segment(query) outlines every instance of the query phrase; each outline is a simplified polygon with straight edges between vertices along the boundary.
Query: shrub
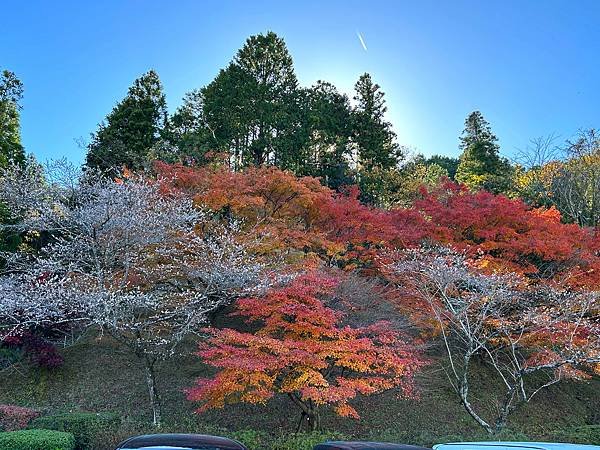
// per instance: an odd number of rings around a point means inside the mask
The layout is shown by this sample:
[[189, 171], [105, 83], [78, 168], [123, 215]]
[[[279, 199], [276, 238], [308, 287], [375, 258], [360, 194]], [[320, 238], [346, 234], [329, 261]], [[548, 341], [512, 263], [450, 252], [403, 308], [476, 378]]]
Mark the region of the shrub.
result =
[[13, 335], [5, 337], [0, 344], [6, 359], [10, 359], [13, 363], [19, 358], [26, 357], [33, 364], [37, 367], [50, 369], [54, 369], [63, 365], [64, 359], [57, 350], [56, 346], [39, 336], [30, 332], [26, 332], [20, 335]]
[[33, 429], [31, 430], [25, 430], [0, 433], [0, 448], [3, 450], [75, 450], [74, 436], [69, 433], [47, 430], [41, 430]]
[[31, 423], [30, 428], [42, 428], [52, 430], [68, 432], [75, 436], [75, 450], [87, 450], [91, 449], [95, 438], [98, 434], [117, 429], [121, 421], [119, 415], [112, 413], [101, 413], [73, 412], [46, 416], [38, 418]]
[[580, 426], [562, 429], [552, 433], [552, 439], [556, 441], [581, 444], [585, 444], [600, 445], [600, 425], [583, 425], [585, 426]]
[[330, 440], [343, 440], [346, 438], [339, 433], [315, 432], [311, 432], [307, 433], [299, 433], [291, 435], [283, 436], [273, 441], [268, 450], [312, 450], [313, 447], [318, 444]]
[[240, 442], [250, 449], [257, 449], [262, 448], [264, 443], [268, 438], [264, 432], [249, 429], [237, 430], [239, 431], [228, 432], [227, 435], [230, 438]]
[[23, 343], [23, 349], [25, 354], [34, 365], [41, 368], [54, 369], [63, 365], [64, 359], [57, 349], [55, 345], [33, 334], [30, 334], [25, 336]]
[[10, 405], [0, 405], [0, 431], [12, 431], [24, 429], [34, 419], [39, 416], [39, 412], [29, 408]]

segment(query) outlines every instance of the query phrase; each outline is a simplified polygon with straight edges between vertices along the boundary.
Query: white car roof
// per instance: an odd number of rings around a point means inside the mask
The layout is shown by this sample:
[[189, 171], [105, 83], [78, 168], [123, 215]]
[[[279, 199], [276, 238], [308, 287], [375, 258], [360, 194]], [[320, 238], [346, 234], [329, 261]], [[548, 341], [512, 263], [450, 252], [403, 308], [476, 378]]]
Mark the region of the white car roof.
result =
[[600, 450], [600, 446], [592, 445], [561, 443], [537, 442], [523, 442], [501, 441], [481, 441], [479, 442], [461, 442], [437, 444], [433, 446], [433, 449], [438, 450], [449, 450], [461, 448], [465, 448], [472, 449], [479, 448], [483, 449], [493, 447], [511, 447], [517, 449], [555, 450]]

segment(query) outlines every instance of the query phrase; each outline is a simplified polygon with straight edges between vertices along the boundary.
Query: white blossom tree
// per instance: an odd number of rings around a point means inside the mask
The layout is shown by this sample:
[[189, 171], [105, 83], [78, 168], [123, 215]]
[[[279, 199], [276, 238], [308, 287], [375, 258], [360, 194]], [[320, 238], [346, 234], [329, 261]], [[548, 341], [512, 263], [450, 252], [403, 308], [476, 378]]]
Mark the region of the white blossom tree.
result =
[[[436, 325], [433, 331], [439, 336], [447, 357], [444, 367], [450, 384], [466, 410], [481, 427], [491, 434], [499, 432], [506, 426], [509, 415], [517, 408], [531, 401], [542, 390], [564, 379], [585, 379], [595, 372], [600, 374], [600, 295], [596, 292], [577, 291], [558, 286], [533, 286], [514, 274], [485, 274], [477, 270], [476, 265], [462, 254], [442, 248], [410, 251], [394, 255], [386, 270], [399, 289], [401, 298], [421, 299], [424, 309], [428, 306]], [[492, 420], [486, 419], [488, 405], [473, 404], [472, 391], [480, 379], [472, 375], [475, 361], [486, 363], [494, 371], [503, 387], [499, 392]]]
[[235, 224], [220, 224], [209, 213], [197, 210], [188, 197], [166, 190], [160, 180], [147, 180], [128, 174], [123, 179], [111, 180], [93, 172], [78, 176], [70, 169], [53, 170], [54, 178], [42, 177], [40, 171], [12, 167], [0, 179], [0, 196], [20, 222], [12, 226], [29, 235], [44, 236], [44, 244], [39, 251], [24, 251], [6, 256], [7, 269], [0, 279], [0, 333], [9, 334], [24, 328], [69, 323], [95, 327], [125, 345], [143, 362], [154, 422], [158, 426], [161, 420], [160, 401], [156, 383], [155, 366], [158, 361], [171, 355], [186, 336], [196, 332], [208, 322], [210, 313], [231, 302], [238, 296], [264, 287], [264, 266], [252, 256], [238, 238], [239, 233]]

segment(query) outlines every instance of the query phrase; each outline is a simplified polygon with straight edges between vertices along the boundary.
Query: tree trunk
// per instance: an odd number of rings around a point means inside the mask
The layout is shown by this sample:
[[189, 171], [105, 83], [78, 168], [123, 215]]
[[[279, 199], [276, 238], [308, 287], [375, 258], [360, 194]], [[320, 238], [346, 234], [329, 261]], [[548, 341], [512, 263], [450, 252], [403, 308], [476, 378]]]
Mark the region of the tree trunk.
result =
[[320, 420], [320, 416], [319, 412], [317, 408], [311, 400], [307, 401], [303, 401], [296, 395], [292, 393], [287, 394], [291, 400], [297, 405], [301, 408], [302, 412], [300, 420], [298, 424], [297, 431], [298, 433], [301, 429], [303, 424], [306, 424], [307, 431], [315, 431], [320, 430], [321, 425]]
[[146, 357], [144, 358], [145, 366], [146, 381], [148, 389], [150, 404], [152, 409], [153, 419], [153, 425], [156, 427], [160, 427], [161, 423], [161, 406], [160, 397], [157, 389], [155, 372], [154, 368], [156, 360]]
[[506, 394], [498, 415], [495, 422], [495, 428], [494, 433], [498, 433], [502, 431], [506, 426], [508, 421], [508, 417], [511, 412], [514, 398], [515, 397], [516, 387], [512, 387], [507, 390]]
[[318, 410], [314, 409], [309, 413], [307, 415], [307, 422], [308, 430], [311, 431], [316, 431], [320, 430], [321, 426], [320, 421], [320, 416]]
[[487, 422], [475, 411], [468, 398], [469, 394], [469, 376], [468, 378], [470, 364], [472, 355], [471, 353], [467, 353], [463, 359], [462, 378], [458, 378], [458, 391], [459, 397], [465, 409], [478, 424], [490, 434], [494, 434], [494, 430], [491, 425]]

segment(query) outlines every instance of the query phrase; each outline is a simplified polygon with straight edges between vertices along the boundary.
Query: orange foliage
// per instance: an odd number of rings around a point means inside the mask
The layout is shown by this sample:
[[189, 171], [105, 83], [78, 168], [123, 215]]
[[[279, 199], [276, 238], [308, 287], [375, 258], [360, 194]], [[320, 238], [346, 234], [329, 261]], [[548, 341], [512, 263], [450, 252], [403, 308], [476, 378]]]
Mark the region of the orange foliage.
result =
[[328, 261], [335, 261], [350, 269], [370, 263], [381, 248], [417, 246], [427, 234], [427, 223], [417, 211], [400, 209], [389, 211], [368, 207], [358, 200], [358, 191], [355, 187], [342, 194], [337, 194], [328, 188], [321, 185], [318, 179], [310, 177], [296, 177], [291, 173], [272, 167], [251, 167], [242, 172], [233, 172], [224, 167], [189, 167], [158, 162], [155, 167], [166, 186], [186, 192], [193, 197], [198, 206], [208, 208], [225, 216], [243, 220], [246, 231], [262, 237], [265, 243], [262, 249], [265, 252], [297, 250], [316, 255]]
[[358, 414], [348, 402], [359, 394], [368, 395], [398, 387], [407, 395], [412, 395], [412, 376], [424, 363], [409, 345], [386, 323], [377, 323], [360, 329], [340, 325], [341, 314], [324, 305], [323, 299], [331, 296], [339, 280], [331, 276], [314, 272], [300, 276], [285, 286], [274, 289], [262, 298], [246, 298], [238, 302], [236, 314], [245, 318], [248, 322], [261, 324], [257, 333], [244, 333], [230, 329], [210, 330], [211, 338], [201, 344], [198, 354], [204, 361], [220, 370], [213, 379], [198, 379], [196, 386], [187, 392], [190, 400], [202, 402], [199, 412], [237, 402], [263, 403], [278, 394], [287, 394], [309, 418], [314, 417], [319, 406], [333, 405], [336, 414], [358, 418]]
[[263, 237], [264, 244], [262, 252], [285, 251], [292, 249], [308, 251], [323, 246], [322, 237], [318, 231], [314, 229], [313, 224], [320, 214], [318, 199], [333, 195], [329, 189], [321, 185], [317, 179], [309, 177], [298, 178], [291, 173], [272, 167], [251, 167], [242, 172], [233, 172], [225, 167], [189, 167], [158, 162], [155, 167], [158, 173], [170, 187], [181, 190], [191, 195], [198, 206], [210, 209], [227, 218], [242, 219], [244, 230]]

